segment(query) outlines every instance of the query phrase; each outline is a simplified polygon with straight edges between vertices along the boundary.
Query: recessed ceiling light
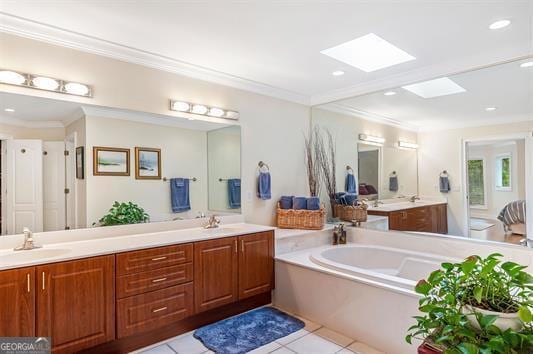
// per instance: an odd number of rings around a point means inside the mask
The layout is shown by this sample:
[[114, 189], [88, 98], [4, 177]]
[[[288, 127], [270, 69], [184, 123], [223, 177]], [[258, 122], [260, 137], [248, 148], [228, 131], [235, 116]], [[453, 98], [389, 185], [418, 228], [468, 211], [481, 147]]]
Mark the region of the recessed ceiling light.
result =
[[500, 29], [508, 26], [511, 22], [510, 20], [499, 20], [493, 23], [488, 27], [492, 30]]
[[0, 71], [0, 82], [9, 84], [20, 85], [24, 84], [26, 82], [26, 78], [22, 75], [13, 71], [4, 70]]
[[56, 80], [51, 78], [39, 76], [34, 78], [33, 78], [31, 82], [36, 87], [40, 89], [47, 90], [56, 90], [59, 86], [59, 82]]
[[369, 34], [341, 44], [328, 49], [322, 50], [320, 53], [350, 65], [366, 72], [370, 72], [416, 59], [416, 58], [381, 38], [373, 33]]
[[338, 70], [331, 73], [333, 74], [331, 75], [336, 76], [341, 76], [345, 74], [345, 72], [341, 70]]
[[489, 112], [494, 111], [498, 108], [495, 107], [488, 107], [484, 109]]
[[69, 94], [85, 96], [89, 93], [89, 87], [83, 84], [71, 82], [64, 84], [64, 88], [65, 92], [69, 93]]
[[529, 62], [525, 62], [519, 65], [521, 66], [519, 67], [524, 68], [533, 67], [533, 61], [527, 61]]
[[391, 96], [396, 95], [396, 92], [394, 91], [388, 91], [383, 94], [386, 96]]
[[421, 97], [426, 98], [430, 98], [454, 94], [463, 92], [467, 91], [465, 89], [447, 77], [436, 79], [414, 84], [401, 87]]
[[7, 108], [5, 109], [4, 110], [4, 111], [9, 112], [15, 112], [15, 109], [11, 108]]

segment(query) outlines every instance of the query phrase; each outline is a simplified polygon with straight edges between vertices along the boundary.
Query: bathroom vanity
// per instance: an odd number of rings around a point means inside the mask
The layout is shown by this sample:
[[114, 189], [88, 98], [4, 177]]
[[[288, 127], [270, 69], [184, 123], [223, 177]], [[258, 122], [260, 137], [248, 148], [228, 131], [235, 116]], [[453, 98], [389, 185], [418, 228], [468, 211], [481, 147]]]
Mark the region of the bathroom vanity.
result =
[[389, 230], [406, 231], [427, 232], [444, 234], [448, 234], [447, 213], [447, 202], [434, 202], [418, 201], [416, 202], [405, 202], [385, 204], [377, 207], [371, 207], [367, 210], [369, 215], [378, 215], [388, 217], [389, 225]]
[[[72, 248], [80, 248], [70, 253], [67, 260], [30, 261], [36, 265], [26, 266], [28, 259], [7, 267], [0, 263], [0, 294], [0, 336], [35, 336], [52, 337], [53, 353], [94, 352], [128, 352], [247, 310], [270, 303], [273, 280], [274, 235], [271, 228], [243, 224], [241, 228], [224, 228], [208, 230], [181, 230], [174, 234], [167, 232], [155, 237], [166, 238], [163, 247], [146, 247], [142, 245], [150, 242], [151, 234], [117, 237], [113, 240], [101, 239], [70, 243]], [[122, 246], [102, 255], [72, 259], [78, 253], [100, 252], [91, 244], [117, 243], [117, 239]], [[51, 245], [42, 249], [16, 252], [23, 259], [32, 252], [49, 251], [61, 246]], [[62, 249], [70, 244], [62, 243]], [[134, 250], [124, 252], [121, 248]]]

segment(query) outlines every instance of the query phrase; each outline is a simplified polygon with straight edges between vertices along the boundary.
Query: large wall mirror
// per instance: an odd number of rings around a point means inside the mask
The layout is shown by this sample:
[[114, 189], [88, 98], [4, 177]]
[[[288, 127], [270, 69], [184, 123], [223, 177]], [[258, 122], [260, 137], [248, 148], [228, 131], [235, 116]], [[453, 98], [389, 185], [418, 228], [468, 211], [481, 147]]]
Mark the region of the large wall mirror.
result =
[[241, 213], [240, 180], [240, 126], [107, 108], [82, 105], [75, 103], [8, 93], [0, 93], [1, 185], [2, 192], [1, 215], [1, 234], [21, 233], [25, 226], [36, 232], [147, 222], [158, 222], [194, 218], [211, 213], [223, 214]]
[[[375, 214], [387, 215], [394, 211], [402, 211], [404, 224], [389, 223], [389, 228], [398, 230], [441, 233], [477, 239], [518, 244], [533, 238], [533, 217], [533, 200], [533, 68], [530, 57], [452, 75], [373, 92], [314, 107], [313, 122], [330, 130], [336, 138], [338, 166], [349, 165], [357, 171], [360, 199], [366, 198]], [[339, 171], [336, 185], [343, 185], [344, 171]], [[415, 208], [429, 208], [418, 215]], [[440, 209], [429, 207], [437, 204], [441, 205]]]

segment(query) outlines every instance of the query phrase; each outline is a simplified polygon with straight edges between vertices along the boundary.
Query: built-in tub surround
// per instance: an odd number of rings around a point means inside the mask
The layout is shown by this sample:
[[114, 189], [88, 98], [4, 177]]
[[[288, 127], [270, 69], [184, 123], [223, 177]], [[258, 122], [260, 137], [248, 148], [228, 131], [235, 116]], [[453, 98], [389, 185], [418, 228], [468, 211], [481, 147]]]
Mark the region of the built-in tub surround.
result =
[[361, 340], [382, 351], [398, 354], [414, 353], [415, 347], [404, 342], [406, 329], [414, 323], [412, 317], [418, 314], [418, 296], [414, 291], [417, 278], [423, 278], [443, 261], [454, 261], [476, 254], [483, 256], [496, 252], [503, 254], [505, 259], [529, 266], [526, 270], [533, 271], [533, 251], [524, 247], [439, 235], [425, 235], [390, 231], [388, 232], [348, 227], [348, 245], [330, 246], [330, 231], [295, 236], [293, 241], [289, 236], [277, 241], [277, 247], [284, 249], [285, 253], [278, 252], [276, 258], [276, 288], [274, 294], [274, 302], [276, 306], [295, 313], [357, 340]]

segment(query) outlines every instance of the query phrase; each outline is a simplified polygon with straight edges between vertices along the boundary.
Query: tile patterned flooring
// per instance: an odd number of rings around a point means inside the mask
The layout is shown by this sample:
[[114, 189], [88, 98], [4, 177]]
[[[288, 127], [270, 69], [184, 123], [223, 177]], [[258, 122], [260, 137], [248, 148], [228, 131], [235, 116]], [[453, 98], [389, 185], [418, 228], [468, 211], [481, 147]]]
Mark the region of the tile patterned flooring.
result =
[[[265, 354], [269, 353], [276, 354], [352, 354], [385, 354], [365, 344], [354, 340], [320, 325], [295, 315], [305, 323], [304, 328], [287, 336], [265, 345], [250, 352], [250, 354]], [[136, 354], [209, 354], [213, 352], [204, 347], [202, 343], [193, 337], [193, 331], [192, 331], [134, 352]]]

